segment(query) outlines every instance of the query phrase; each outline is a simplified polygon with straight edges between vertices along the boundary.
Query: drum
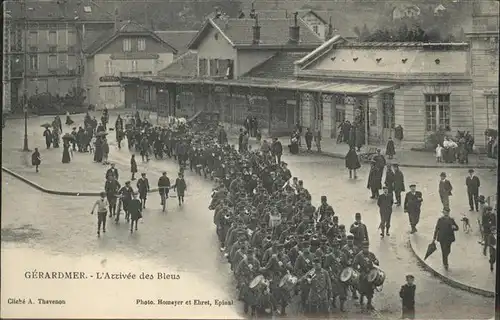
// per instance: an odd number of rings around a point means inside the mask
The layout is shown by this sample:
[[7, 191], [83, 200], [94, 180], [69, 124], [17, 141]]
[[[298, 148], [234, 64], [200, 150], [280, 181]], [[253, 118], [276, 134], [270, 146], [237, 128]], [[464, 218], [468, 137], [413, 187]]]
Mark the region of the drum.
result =
[[359, 282], [360, 273], [354, 269], [350, 267], [345, 267], [341, 273], [340, 277], [340, 281], [347, 284], [352, 285], [357, 285]]
[[249, 288], [256, 288], [257, 286], [265, 281], [265, 277], [262, 275], [257, 275], [251, 282], [250, 281]]
[[376, 287], [383, 285], [386, 275], [385, 277], [385, 272], [378, 268], [374, 267], [375, 268], [371, 269], [367, 276], [367, 281], [371, 283]]
[[280, 279], [279, 287], [284, 289], [290, 292], [293, 290], [298, 280], [298, 278], [290, 274], [285, 274], [287, 275], [283, 276], [281, 280]]

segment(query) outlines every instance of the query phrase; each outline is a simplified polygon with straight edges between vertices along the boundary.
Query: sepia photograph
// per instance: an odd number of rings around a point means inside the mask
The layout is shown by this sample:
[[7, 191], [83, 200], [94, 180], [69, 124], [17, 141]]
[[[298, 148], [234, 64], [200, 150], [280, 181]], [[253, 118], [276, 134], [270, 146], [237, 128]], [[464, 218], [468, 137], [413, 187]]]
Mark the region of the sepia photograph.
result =
[[358, 319], [362, 320], [431, 319], [499, 319], [496, 300], [499, 73], [499, 0], [10, 0], [2, 2], [2, 137], [0, 318], [5, 319]]

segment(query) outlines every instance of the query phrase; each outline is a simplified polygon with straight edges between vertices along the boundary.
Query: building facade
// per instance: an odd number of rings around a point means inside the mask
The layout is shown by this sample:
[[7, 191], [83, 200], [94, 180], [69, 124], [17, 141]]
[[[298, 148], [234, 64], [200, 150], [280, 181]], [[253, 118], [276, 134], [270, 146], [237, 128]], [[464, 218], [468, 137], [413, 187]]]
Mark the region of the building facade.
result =
[[10, 87], [10, 98], [8, 102], [14, 108], [19, 108], [22, 95], [29, 97], [37, 94], [46, 93], [63, 96], [71, 90], [82, 86], [82, 77], [84, 69], [83, 52], [85, 42], [102, 32], [114, 28], [114, 23], [112, 17], [90, 2], [69, 3], [65, 1], [53, 2], [37, 2], [33, 1], [19, 2], [6, 2], [4, 21], [6, 27], [9, 31], [9, 38], [10, 46], [4, 49], [4, 56], [8, 56], [8, 64], [4, 63], [10, 67], [8, 83]]
[[[123, 76], [129, 76], [134, 77], [148, 75], [154, 76], [172, 62], [177, 50], [153, 32], [134, 22], [127, 21], [114, 31], [103, 35], [93, 43], [86, 48], [85, 86], [87, 90], [88, 102], [99, 108], [106, 108], [110, 109], [125, 106], [125, 91], [118, 80]], [[145, 98], [147, 94], [140, 90], [137, 94]]]

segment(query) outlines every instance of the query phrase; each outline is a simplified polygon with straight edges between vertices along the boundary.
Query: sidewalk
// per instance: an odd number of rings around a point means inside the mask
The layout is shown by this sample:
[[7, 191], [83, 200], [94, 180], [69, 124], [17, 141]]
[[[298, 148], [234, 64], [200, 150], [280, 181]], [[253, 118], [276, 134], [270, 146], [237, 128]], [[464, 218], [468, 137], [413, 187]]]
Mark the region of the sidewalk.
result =
[[[497, 169], [497, 162], [493, 159], [488, 158], [486, 155], [481, 155], [473, 154], [469, 155], [469, 164], [451, 163], [437, 163], [433, 152], [428, 152], [399, 149], [392, 160], [387, 159], [388, 163], [396, 163], [403, 167], [434, 168], [450, 168]], [[348, 144], [337, 144], [334, 139], [324, 139], [322, 142], [322, 152], [318, 153], [313, 142], [313, 154], [319, 154], [335, 158], [344, 159], [349, 149]], [[114, 124], [117, 114], [128, 114], [132, 115], [136, 112], [131, 109], [113, 109], [109, 111], [110, 117], [110, 123]], [[241, 126], [235, 125], [223, 124], [229, 135], [233, 135], [237, 137]], [[157, 116], [155, 112], [139, 110], [140, 116], [149, 115], [150, 121], [155, 124], [157, 123]], [[284, 137], [278, 137], [283, 146], [286, 150], [289, 143], [289, 136]], [[372, 147], [377, 147], [381, 149], [382, 154], [385, 154], [385, 146], [364, 146], [361, 152], [365, 152]], [[73, 120], [78, 123], [77, 119], [82, 118], [83, 120], [83, 115], [72, 115]], [[271, 137], [265, 135], [268, 130], [264, 130], [264, 134], [263, 138], [271, 142]], [[92, 112], [98, 119], [101, 115], [101, 111]], [[54, 119], [49, 115], [48, 117], [38, 117], [33, 119]], [[302, 138], [302, 146], [301, 150], [305, 152], [305, 143]], [[158, 123], [163, 123], [163, 117], [158, 117]], [[63, 116], [60, 118], [64, 121]]]
[[477, 218], [481, 215], [476, 212], [469, 212], [467, 215], [470, 221], [472, 231], [468, 234], [463, 231], [463, 227], [460, 216], [455, 213], [454, 217], [461, 230], [455, 233], [456, 241], [452, 244], [451, 253], [449, 257], [449, 270], [445, 270], [442, 264], [441, 251], [438, 241], [436, 244], [439, 249], [424, 261], [425, 254], [428, 246], [432, 241], [435, 224], [438, 219], [422, 219], [418, 228], [418, 232], [410, 236], [409, 242], [411, 249], [426, 270], [438, 277], [444, 282], [454, 287], [474, 293], [490, 297], [495, 297], [496, 274], [495, 270], [490, 272], [489, 257], [482, 254], [482, 245], [477, 242], [480, 240], [480, 233]]

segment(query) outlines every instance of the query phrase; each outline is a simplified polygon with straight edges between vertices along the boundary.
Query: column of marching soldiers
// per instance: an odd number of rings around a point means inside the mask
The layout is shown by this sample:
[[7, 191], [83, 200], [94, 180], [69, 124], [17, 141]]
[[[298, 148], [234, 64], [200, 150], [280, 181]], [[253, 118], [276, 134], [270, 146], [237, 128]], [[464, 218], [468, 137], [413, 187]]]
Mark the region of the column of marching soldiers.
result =
[[378, 267], [379, 263], [374, 254], [370, 252], [366, 225], [362, 222], [360, 213], [355, 213], [355, 221], [347, 230], [345, 225], [340, 223], [326, 197], [322, 195], [320, 207], [316, 208], [311, 203], [311, 196], [302, 181], [292, 175], [285, 162], [278, 162], [281, 157], [281, 149], [276, 138], [268, 152], [258, 151], [253, 152], [240, 144], [240, 151], [224, 146], [219, 154], [227, 171], [222, 179], [217, 179], [209, 209], [214, 210], [214, 221], [222, 252], [228, 260], [235, 276], [240, 299], [244, 304], [244, 312], [259, 316], [278, 314], [284, 315], [294, 296], [300, 296], [300, 310], [306, 314], [327, 314], [336, 309], [345, 313], [345, 303], [348, 298], [359, 299], [360, 305], [368, 310], [373, 310], [372, 300], [375, 291], [382, 286], [385, 280], [385, 273]]
[[[281, 162], [282, 150], [281, 144], [276, 137], [268, 149], [253, 150], [248, 143], [240, 143], [238, 150], [228, 144], [227, 134], [220, 125], [193, 124], [190, 128], [172, 132], [176, 139], [150, 139], [160, 141], [163, 147], [158, 147], [156, 143], [147, 143], [148, 148], [140, 148], [141, 154], [146, 160], [151, 146], [156, 156], [165, 148], [167, 155], [176, 157], [182, 171], [187, 168], [215, 181], [216, 185], [213, 191], [209, 209], [214, 211], [214, 222], [222, 251], [227, 258], [235, 276], [240, 299], [244, 304], [244, 311], [257, 316], [276, 314], [285, 315], [287, 306], [299, 295], [301, 312], [308, 314], [327, 314], [336, 309], [344, 313], [347, 298], [358, 299], [361, 306], [373, 311], [372, 299], [375, 291], [381, 287], [385, 280], [385, 273], [378, 267], [379, 261], [369, 249], [367, 227], [361, 220], [361, 214], [356, 212], [354, 223], [347, 228], [338, 219], [326, 196], [322, 196], [320, 206], [316, 209], [311, 202], [312, 198], [302, 181], [292, 175], [285, 162]], [[145, 141], [160, 129], [144, 129], [136, 124], [132, 127], [141, 135], [143, 139], [129, 139], [129, 148], [140, 145], [139, 141]]]

